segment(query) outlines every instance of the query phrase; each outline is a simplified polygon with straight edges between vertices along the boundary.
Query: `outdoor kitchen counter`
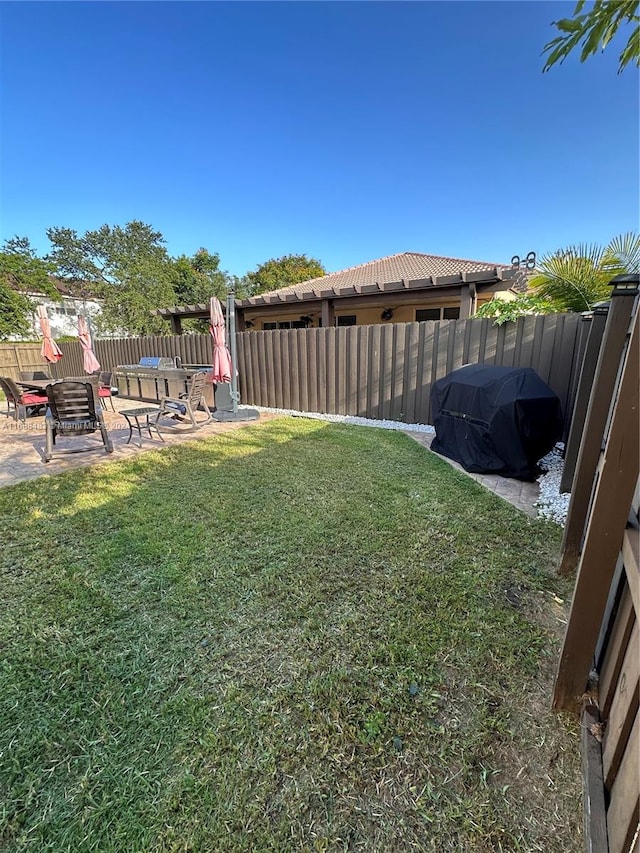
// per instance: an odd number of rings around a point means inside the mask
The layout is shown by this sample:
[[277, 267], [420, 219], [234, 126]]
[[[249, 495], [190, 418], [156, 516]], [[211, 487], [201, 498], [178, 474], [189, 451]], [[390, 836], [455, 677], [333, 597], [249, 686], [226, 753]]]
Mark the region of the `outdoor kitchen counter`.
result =
[[[113, 372], [113, 380], [118, 389], [119, 397], [158, 403], [163, 396], [175, 398], [182, 394], [187, 392], [189, 379], [196, 373], [211, 370], [211, 365], [187, 365], [181, 368], [156, 368], [137, 365], [117, 366]], [[214, 408], [214, 397], [213, 384], [208, 384], [205, 396], [208, 407]]]

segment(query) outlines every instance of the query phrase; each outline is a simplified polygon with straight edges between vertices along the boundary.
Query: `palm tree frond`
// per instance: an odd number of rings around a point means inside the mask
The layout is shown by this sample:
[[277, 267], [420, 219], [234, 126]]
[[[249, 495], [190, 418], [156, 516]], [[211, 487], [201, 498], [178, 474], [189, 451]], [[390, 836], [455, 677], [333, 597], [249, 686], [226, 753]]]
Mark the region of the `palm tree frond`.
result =
[[613, 264], [617, 268], [622, 268], [622, 271], [629, 273], [636, 273], [640, 272], [640, 236], [632, 231], [614, 238], [607, 246], [607, 252], [611, 257]]
[[612, 277], [627, 270], [628, 264], [640, 260], [640, 240], [631, 234], [614, 239], [605, 247], [594, 244], [580, 244], [543, 256], [537, 267], [537, 274], [530, 280], [530, 286], [538, 296], [550, 299], [562, 306], [563, 310], [580, 312], [590, 310], [595, 303], [608, 299], [610, 295], [609, 284]]

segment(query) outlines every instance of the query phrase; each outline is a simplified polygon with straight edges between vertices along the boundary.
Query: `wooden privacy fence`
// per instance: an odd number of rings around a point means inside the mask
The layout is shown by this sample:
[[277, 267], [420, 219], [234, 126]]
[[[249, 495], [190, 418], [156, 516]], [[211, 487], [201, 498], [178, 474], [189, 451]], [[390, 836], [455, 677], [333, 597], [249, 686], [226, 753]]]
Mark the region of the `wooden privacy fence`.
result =
[[571, 413], [585, 340], [584, 325], [579, 314], [522, 317], [516, 322], [497, 326], [489, 319], [434, 321], [417, 323], [269, 331], [238, 334], [238, 364], [243, 402], [252, 405], [418, 423], [430, 423], [430, 393], [434, 382], [465, 363], [483, 363], [534, 368], [559, 396], [567, 424]]
[[[628, 853], [640, 849], [640, 379], [640, 316], [638, 312], [638, 276], [618, 278], [592, 389], [574, 480], [567, 524], [578, 532], [571, 542], [563, 542], [562, 570], [578, 561], [578, 573], [554, 691], [554, 708], [581, 713], [583, 768], [585, 847], [593, 853]], [[610, 364], [607, 343], [618, 345], [614, 364]], [[592, 458], [592, 447], [598, 449], [595, 464]], [[608, 401], [603, 410], [603, 398], [608, 392]]]
[[[430, 392], [434, 382], [465, 363], [483, 363], [534, 368], [559, 396], [568, 428], [587, 339], [587, 326], [579, 313], [523, 317], [516, 322], [497, 326], [489, 319], [434, 321], [416, 323], [249, 332], [237, 333], [239, 383], [242, 404], [418, 423], [430, 423]], [[142, 356], [179, 356], [185, 364], [209, 364], [212, 357], [211, 336], [205, 335], [160, 336], [95, 340], [94, 351], [104, 370], [112, 370], [119, 364], [136, 364]], [[18, 371], [46, 366], [39, 354], [39, 344], [0, 345], [0, 372], [18, 378]], [[62, 343], [63, 359], [51, 368], [53, 377], [82, 374], [82, 352], [77, 341]]]

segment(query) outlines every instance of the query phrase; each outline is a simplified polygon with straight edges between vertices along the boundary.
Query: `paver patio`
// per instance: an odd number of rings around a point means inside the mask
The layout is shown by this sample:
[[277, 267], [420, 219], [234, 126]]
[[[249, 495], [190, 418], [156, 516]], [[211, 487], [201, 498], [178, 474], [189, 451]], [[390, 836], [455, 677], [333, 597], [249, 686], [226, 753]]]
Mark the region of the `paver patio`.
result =
[[[114, 398], [115, 412], [108, 410], [104, 413], [104, 419], [115, 451], [109, 455], [105, 451], [98, 432], [84, 438], [58, 439], [57, 447], [62, 450], [84, 446], [96, 448], [94, 452], [68, 454], [57, 453], [49, 463], [44, 464], [45, 430], [45, 416], [30, 417], [24, 422], [17, 422], [5, 415], [0, 415], [0, 487], [44, 476], [57, 474], [61, 472], [104, 462], [130, 458], [138, 454], [190, 440], [197, 439], [246, 426], [249, 422], [212, 422], [195, 431], [178, 433], [163, 432], [164, 443], [157, 437], [151, 438], [143, 432], [142, 447], [138, 447], [138, 437], [135, 429], [131, 443], [127, 444], [129, 429], [127, 421], [120, 412], [146, 405], [135, 400]], [[260, 415], [260, 420], [270, 420], [275, 416], [265, 413]]]

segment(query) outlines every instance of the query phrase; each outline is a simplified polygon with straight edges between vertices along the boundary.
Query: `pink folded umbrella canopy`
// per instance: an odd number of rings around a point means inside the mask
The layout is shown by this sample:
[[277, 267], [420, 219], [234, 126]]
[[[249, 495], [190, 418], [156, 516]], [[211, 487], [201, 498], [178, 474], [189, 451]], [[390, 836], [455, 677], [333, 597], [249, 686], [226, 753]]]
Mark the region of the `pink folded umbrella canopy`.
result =
[[92, 343], [86, 319], [83, 315], [78, 315], [78, 336], [83, 352], [83, 364], [85, 372], [90, 374], [96, 371], [100, 370], [100, 365], [92, 350]]
[[231, 380], [232, 370], [231, 357], [226, 342], [225, 321], [220, 302], [215, 296], [210, 298], [210, 330], [213, 340], [213, 356], [211, 378], [211, 382], [224, 382], [228, 384]]
[[63, 354], [55, 341], [52, 337], [50, 323], [44, 306], [40, 305], [38, 308], [38, 317], [40, 326], [43, 336], [43, 340], [41, 348], [41, 356], [51, 363], [55, 363], [61, 358]]

